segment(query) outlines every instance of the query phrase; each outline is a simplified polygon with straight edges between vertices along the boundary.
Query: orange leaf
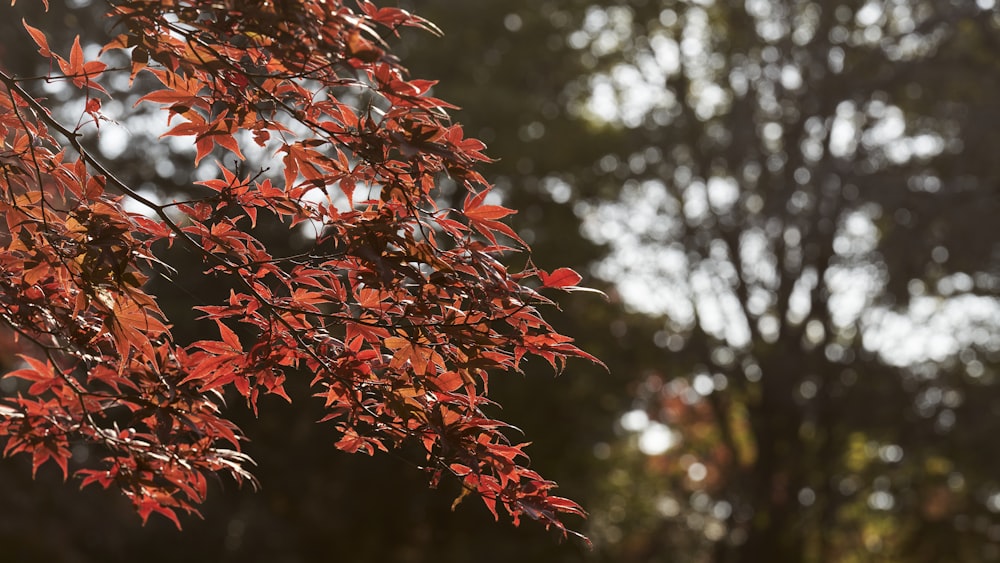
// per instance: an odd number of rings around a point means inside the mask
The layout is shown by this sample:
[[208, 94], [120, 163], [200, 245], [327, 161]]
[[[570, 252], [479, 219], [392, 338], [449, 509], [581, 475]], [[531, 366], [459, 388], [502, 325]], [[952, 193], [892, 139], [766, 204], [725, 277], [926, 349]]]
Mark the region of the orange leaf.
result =
[[449, 371], [433, 378], [434, 383], [441, 391], [452, 392], [460, 388], [464, 384], [465, 380], [459, 373], [453, 371]]
[[42, 31], [27, 24], [26, 20], [22, 19], [22, 24], [31, 36], [34, 41], [39, 48], [39, 53], [45, 57], [51, 57], [52, 54], [49, 48], [46, 37]]
[[83, 74], [83, 62], [84, 62], [82, 50], [79, 39], [79, 36], [75, 36], [73, 45], [71, 49], [70, 60], [69, 62], [71, 71], [66, 74], [72, 75]]

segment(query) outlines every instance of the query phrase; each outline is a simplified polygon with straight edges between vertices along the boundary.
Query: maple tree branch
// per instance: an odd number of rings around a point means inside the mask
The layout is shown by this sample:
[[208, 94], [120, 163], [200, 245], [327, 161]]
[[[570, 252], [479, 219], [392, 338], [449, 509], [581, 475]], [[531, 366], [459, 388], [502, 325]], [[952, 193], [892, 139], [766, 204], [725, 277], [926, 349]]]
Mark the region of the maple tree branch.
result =
[[[19, 85], [17, 80], [13, 78], [4, 71], [0, 70], [0, 82], [4, 83], [8, 89], [14, 92], [34, 110], [36, 115], [48, 125], [60, 133], [80, 156], [90, 165], [122, 191], [131, 198], [150, 209], [160, 217], [169, 228], [181, 237], [188, 238], [187, 234], [177, 225], [173, 222], [165, 212], [164, 207], [151, 201], [119, 179], [98, 160], [91, 155], [82, 145], [79, 139], [81, 134], [70, 130], [52, 116], [49, 111], [45, 108]], [[41, 186], [41, 181], [39, 177], [39, 186]], [[197, 244], [192, 239], [192, 243]]]
[[[34, 109], [39, 118], [62, 135], [85, 161], [93, 167], [127, 195], [139, 203], [149, 208], [176, 234], [204, 255], [215, 260], [235, 273], [240, 266], [227, 261], [217, 254], [206, 250], [176, 223], [169, 216], [165, 211], [165, 206], [159, 205], [146, 198], [117, 177], [83, 147], [79, 140], [81, 134], [71, 131], [50, 115], [48, 111], [31, 96], [21, 88], [17, 81], [0, 69], [0, 80]], [[258, 297], [262, 304], [270, 304], [241, 276], [236, 276], [242, 279], [248, 290], [252, 291]], [[41, 187], [40, 176], [38, 182]], [[292, 329], [289, 324], [287, 328]]]
[[[166, 134], [195, 137], [195, 165], [221, 147], [243, 158], [237, 133], [251, 133], [262, 148], [273, 137], [285, 154], [282, 186], [220, 166], [222, 177], [202, 182], [219, 195], [161, 205], [126, 184], [83, 147], [82, 124], [71, 130], [24, 90], [23, 79], [0, 73], [17, 117], [0, 115], [0, 124], [14, 131], [18, 149], [8, 179], [9, 200], [0, 203], [15, 212], [5, 257], [12, 259], [12, 275], [40, 282], [28, 290], [13, 281], [2, 297], [29, 305], [10, 309], [7, 316], [52, 345], [18, 376], [33, 382], [36, 398], [18, 399], [26, 413], [47, 427], [49, 413], [69, 417], [63, 426], [112, 451], [107, 472], [80, 471], [85, 484], [117, 485], [132, 500], [144, 520], [154, 510], [176, 521], [175, 510], [190, 510], [205, 497], [204, 472], [226, 471], [241, 481], [247, 457], [211, 445], [224, 440], [238, 446], [240, 430], [219, 415], [215, 400], [228, 390], [238, 391], [256, 411], [259, 393], [284, 395], [283, 380], [292, 370], [316, 373], [309, 389], [325, 399], [327, 416], [343, 435], [335, 447], [348, 452], [383, 450], [415, 440], [426, 452], [428, 466], [457, 476], [466, 490], [476, 490], [495, 516], [497, 502], [515, 519], [524, 514], [566, 532], [560, 514], [584, 514], [574, 502], [548, 495], [553, 485], [528, 468], [521, 445], [511, 445], [506, 424], [484, 414], [488, 370], [517, 371], [524, 355], [543, 357], [559, 371], [569, 356], [590, 358], [544, 321], [535, 306], [552, 302], [523, 283], [539, 273], [543, 287], [564, 287], [580, 279], [575, 272], [547, 275], [533, 267], [512, 275], [497, 257], [507, 250], [495, 238], [504, 235], [526, 246], [501, 219], [512, 211], [483, 201], [490, 188], [473, 166], [485, 158], [482, 142], [467, 138], [446, 114], [447, 103], [426, 95], [433, 82], [409, 80], [407, 71], [384, 47], [376, 27], [430, 26], [407, 12], [358, 0], [359, 13], [336, 1], [297, 0], [276, 6], [303, 11], [281, 15], [293, 29], [275, 29], [272, 11], [230, 10], [224, 2], [181, 10], [166, 2], [107, 3], [123, 31], [103, 48], [132, 50], [131, 80], [146, 66], [164, 86], [142, 97], [185, 121]], [[158, 261], [152, 245], [177, 238], [203, 258], [202, 274], [234, 277], [228, 303], [200, 308], [218, 326], [220, 337], [176, 348], [164, 314], [142, 288], [147, 276], [122, 273]], [[307, 253], [274, 258], [268, 245], [238, 223], [247, 216], [255, 226], [258, 210], [270, 214], [288, 229], [307, 220], [320, 221], [335, 240], [333, 257]], [[101, 61], [85, 62], [78, 37], [67, 60], [51, 53], [44, 32], [24, 24], [41, 54], [71, 73], [82, 98], [104, 89], [90, 78], [107, 69]], [[451, 219], [442, 215], [431, 195], [442, 172], [476, 192]], [[42, 435], [26, 427], [13, 453], [34, 451], [34, 468], [53, 458], [65, 468], [68, 446], [40, 447]], [[352, 209], [309, 202], [306, 196], [339, 183]], [[353, 189], [382, 187], [382, 197], [354, 206]], [[119, 406], [132, 411], [128, 429], [108, 428]], [[115, 191], [150, 210], [145, 216], [125, 211]], [[233, 323], [247, 323], [258, 330], [249, 349]], [[55, 299], [49, 320], [29, 306], [42, 298]], [[99, 104], [88, 101], [85, 113], [99, 120]], [[80, 154], [71, 164], [62, 161], [69, 148]], [[268, 47], [244, 49], [239, 37]], [[345, 86], [357, 87], [345, 101], [338, 99]], [[339, 63], [354, 70], [354, 79], [336, 68]], [[116, 394], [90, 392], [108, 385]], [[322, 251], [326, 236], [316, 241], [315, 252]], [[274, 70], [264, 78], [255, 69]], [[243, 212], [231, 218], [230, 205]]]
[[[22, 82], [43, 81], [47, 83], [53, 83], [67, 79], [80, 78], [88, 78], [92, 74], [84, 73], [78, 74], [61, 74], [58, 76], [52, 76], [51, 74], [32, 76], [20, 76], [10, 77], [16, 82]], [[106, 67], [103, 72], [124, 71], [130, 70], [128, 67]]]

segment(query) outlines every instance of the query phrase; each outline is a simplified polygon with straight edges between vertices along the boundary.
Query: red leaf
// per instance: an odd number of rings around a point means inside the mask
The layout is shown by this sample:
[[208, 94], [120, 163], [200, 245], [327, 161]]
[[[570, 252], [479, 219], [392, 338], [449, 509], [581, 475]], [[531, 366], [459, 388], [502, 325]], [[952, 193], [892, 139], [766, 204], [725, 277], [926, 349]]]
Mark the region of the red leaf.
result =
[[215, 142], [219, 145], [231, 151], [241, 160], [245, 160], [245, 157], [241, 151], [236, 140], [232, 135], [225, 133], [220, 133], [214, 136]]
[[464, 202], [463, 211], [472, 226], [492, 243], [497, 244], [495, 232], [499, 232], [509, 237], [520, 244], [525, 245], [524, 241], [507, 225], [496, 220], [516, 212], [502, 206], [483, 204], [490, 190], [484, 190], [476, 194], [469, 194]]
[[83, 66], [83, 72], [89, 80], [94, 80], [107, 68], [106, 64], [100, 61], [88, 61]]
[[563, 288], [576, 285], [582, 280], [581, 276], [573, 270], [569, 268], [560, 268], [547, 275], [544, 271], [539, 270], [539, 276], [544, 287], [555, 288]]
[[164, 506], [156, 500], [149, 498], [143, 498], [137, 505], [136, 509], [144, 524], [146, 523], [150, 514], [156, 512], [168, 518], [174, 523], [178, 530], [182, 529], [180, 522], [174, 510], [168, 507]]
[[335, 445], [335, 447], [347, 453], [356, 453], [359, 451], [363, 451], [369, 455], [373, 454], [374, 450], [371, 444], [372, 441], [360, 435], [353, 429], [347, 429], [340, 440]]
[[217, 324], [221, 334], [223, 341], [231, 347], [233, 351], [241, 352], [243, 351], [241, 343], [236, 333], [227, 326], [220, 321], [222, 320], [216, 320]]
[[39, 53], [44, 57], [51, 57], [52, 55], [48, 45], [47, 40], [43, 32], [27, 24], [23, 18], [22, 20], [22, 24], [31, 36], [34, 41], [39, 48]]
[[448, 371], [432, 378], [432, 379], [440, 391], [452, 392], [462, 387], [465, 381], [461, 375], [454, 371]]
[[68, 471], [67, 466], [69, 454], [51, 450], [49, 446], [43, 444], [35, 447], [32, 453], [32, 476], [36, 476], [38, 468], [51, 459], [57, 463], [63, 471], [64, 477], [64, 481], [68, 476]]
[[3, 376], [4, 378], [11, 377], [16, 377], [32, 381], [37, 381], [51, 379], [55, 377], [53, 370], [47, 362], [43, 362], [30, 356], [20, 354], [17, 356], [30, 365], [30, 369], [23, 369], [8, 373]]
[[205, 158], [214, 148], [215, 144], [210, 137], [201, 137], [196, 140], [196, 152], [195, 165], [197, 166], [203, 158]]
[[80, 43], [79, 36], [76, 36], [72, 45], [69, 63], [70, 71], [65, 74], [74, 75], [84, 74], [83, 63], [84, 62], [82, 50]]

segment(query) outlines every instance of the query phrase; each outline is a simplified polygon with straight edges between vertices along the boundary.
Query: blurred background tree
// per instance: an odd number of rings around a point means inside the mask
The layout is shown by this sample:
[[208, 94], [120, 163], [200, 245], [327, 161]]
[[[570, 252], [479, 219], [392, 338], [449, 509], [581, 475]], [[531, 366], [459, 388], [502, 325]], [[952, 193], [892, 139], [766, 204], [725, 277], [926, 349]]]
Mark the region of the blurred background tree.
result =
[[[446, 36], [404, 33], [398, 51], [417, 76], [441, 80], [434, 94], [463, 107], [454, 116], [500, 160], [485, 171], [519, 214], [513, 219], [541, 266], [591, 267], [591, 283], [608, 288], [614, 299], [607, 305], [586, 297], [566, 299], [555, 327], [577, 337], [581, 346], [609, 363], [611, 376], [580, 363], [554, 381], [542, 369], [494, 388], [512, 420], [534, 438], [533, 463], [593, 512], [587, 528], [597, 543], [595, 551], [556, 542], [541, 530], [495, 525], [484, 509], [467, 502], [450, 511], [455, 491], [425, 492], [423, 476], [401, 460], [337, 455], [314, 426], [315, 413], [286, 410], [267, 419], [243, 418], [265, 489], [256, 494], [224, 484], [208, 499], [204, 521], [189, 520], [180, 534], [158, 521], [143, 529], [125, 505], [93, 491], [79, 493], [47, 473], [31, 484], [18, 460], [4, 462], [0, 488], [2, 559], [29, 561], [204, 560], [310, 561], [334, 556], [347, 561], [602, 561], [667, 562], [986, 561], [1000, 559], [1000, 460], [992, 443], [1000, 428], [1000, 244], [1000, 160], [992, 154], [1000, 121], [1000, 13], [993, 0], [841, 0], [534, 0], [426, 0], [406, 6], [439, 24]], [[151, 148], [156, 129], [133, 121], [101, 132], [128, 140], [99, 146], [152, 192], [170, 199], [191, 185], [188, 173]], [[24, 37], [13, 9], [4, 7], [1, 64], [24, 75], [36, 72]], [[221, 288], [165, 286], [164, 309], [198, 339], [191, 303]], [[65, 45], [80, 28], [91, 35], [100, 2], [55, 3], [48, 17], [65, 21]], [[41, 10], [24, 1], [15, 10]]]

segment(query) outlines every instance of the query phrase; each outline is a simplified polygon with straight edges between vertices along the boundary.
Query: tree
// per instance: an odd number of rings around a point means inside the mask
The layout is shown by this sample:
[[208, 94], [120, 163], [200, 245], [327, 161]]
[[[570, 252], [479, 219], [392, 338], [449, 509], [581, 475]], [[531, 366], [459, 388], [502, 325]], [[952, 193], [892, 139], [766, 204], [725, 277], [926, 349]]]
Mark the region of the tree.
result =
[[[508, 270], [498, 259], [512, 248], [528, 246], [501, 220], [514, 212], [490, 200], [490, 186], [474, 167], [485, 160], [483, 145], [448, 120], [448, 104], [429, 95], [433, 81], [410, 79], [377, 30], [393, 34], [407, 26], [435, 32], [434, 25], [405, 11], [359, 1], [357, 11], [337, 2], [130, 2], [109, 2], [106, 17], [113, 27], [100, 59], [87, 60], [79, 36], [65, 57], [49, 47], [44, 27], [23, 26], [53, 70], [41, 79], [0, 72], [5, 89], [0, 124], [4, 142], [0, 203], [4, 214], [0, 315], [20, 346], [23, 365], [4, 377], [20, 380], [17, 394], [2, 399], [0, 427], [6, 454], [28, 453], [35, 470], [50, 460], [69, 476], [73, 446], [88, 445], [101, 461], [98, 467], [71, 468], [83, 484], [120, 488], [145, 520], [154, 511], [179, 523], [177, 512], [194, 512], [207, 493], [207, 476], [218, 472], [251, 483], [239, 428], [221, 414], [224, 394], [239, 394], [254, 411], [266, 394], [292, 400], [285, 377], [311, 377], [310, 392], [321, 399], [342, 451], [367, 454], [401, 448], [416, 455], [434, 483], [447, 474], [460, 480], [465, 494], [478, 495], [496, 517], [501, 507], [517, 521], [524, 515], [567, 533], [562, 516], [583, 513], [578, 504], [550, 493], [555, 485], [525, 466], [524, 445], [509, 441], [506, 424], [485, 414], [489, 373], [519, 371], [529, 355], [542, 358], [558, 371], [574, 356], [597, 361], [550, 327], [536, 307], [552, 303], [541, 290], [576, 290], [581, 277], [568, 268]], [[88, 146], [85, 135], [99, 135], [111, 97], [104, 85], [118, 73], [143, 92], [137, 103], [162, 105], [171, 126], [164, 137], [193, 137], [199, 192], [187, 200], [162, 203], [117, 176]], [[160, 258], [176, 247], [196, 255], [201, 273], [233, 288], [222, 302], [198, 307], [204, 321], [214, 322], [220, 337], [180, 345], [155, 297], [145, 290], [150, 275], [166, 278], [193, 275]], [[70, 83], [85, 101], [73, 127], [30, 90], [40, 81]], [[308, 242], [303, 249], [279, 254], [257, 235], [275, 227]], [[451, 207], [438, 206], [434, 191], [444, 175], [465, 194]]]
[[594, 6], [570, 38], [594, 66], [571, 106], [597, 126], [614, 128], [625, 140], [600, 160], [606, 184], [623, 186], [618, 201], [576, 204], [591, 236], [615, 249], [598, 270], [619, 283], [636, 309], [665, 317], [656, 341], [664, 357], [637, 392], [639, 407], [624, 422], [641, 431], [671, 429], [674, 448], [666, 438], [651, 448], [642, 498], [660, 497], [648, 506], [645, 540], [629, 538], [638, 560], [656, 560], [686, 544], [683, 556], [693, 561], [831, 561], [848, 560], [976, 561], [998, 557], [995, 434], [998, 305], [997, 166], [989, 131], [996, 130], [996, 61], [990, 54], [1000, 38], [997, 7], [994, 2], [958, 3], [926, 1], [740, 2], [611, 2]]
[[[622, 421], [641, 430], [613, 448], [609, 465], [623, 467], [630, 480], [609, 474], [605, 507], [590, 501], [592, 533], [610, 560], [892, 560], [980, 560], [995, 557], [997, 464], [993, 446], [997, 355], [997, 172], [990, 132], [996, 129], [994, 61], [989, 55], [998, 35], [994, 2], [663, 2], [504, 2], [476, 4], [476, 14], [491, 9], [493, 32], [458, 24], [469, 50], [440, 44], [454, 73], [438, 90], [469, 114], [503, 114], [494, 123], [543, 124], [542, 137], [520, 136], [509, 126], [491, 140], [525, 225], [538, 233], [532, 248], [559, 247], [577, 210], [592, 238], [614, 250], [596, 270], [624, 289], [634, 310], [668, 314], [653, 335], [636, 315], [621, 317], [615, 349], [628, 345], [642, 361], [629, 372], [650, 376], [634, 387], [638, 407]], [[761, 280], [733, 276], [723, 234], [732, 237], [754, 271], [773, 267], [778, 251], [791, 267], [778, 273], [789, 293], [779, 294]], [[477, 20], [446, 2], [420, 2], [421, 10], [447, 29], [448, 19]], [[635, 446], [663, 433], [666, 422], [676, 443], [662, 455], [643, 455]], [[750, 323], [780, 332], [746, 342], [738, 335], [749, 303]], [[544, 187], [554, 180], [567, 202], [561, 214]], [[746, 526], [760, 525], [781, 540], [750, 539]], [[808, 279], [817, 271], [837, 274], [812, 285], [795, 277], [800, 265]], [[919, 327], [889, 340], [885, 325]], [[758, 443], [775, 452], [767, 465], [756, 457]], [[770, 404], [761, 408], [762, 357]], [[729, 287], [747, 287], [750, 302], [733, 298]], [[566, 102], [551, 113], [538, 111], [542, 101]], [[524, 62], [545, 51], [542, 71]], [[723, 328], [736, 332], [736, 346], [718, 333]], [[600, 353], [618, 375], [622, 371], [609, 353]], [[774, 513], [794, 525], [766, 524]], [[520, 145], [512, 159], [499, 147]], [[575, 136], [562, 134], [576, 116]], [[728, 306], [726, 323], [712, 313]], [[497, 86], [518, 83], [507, 96]], [[729, 430], [732, 448], [721, 442]]]

